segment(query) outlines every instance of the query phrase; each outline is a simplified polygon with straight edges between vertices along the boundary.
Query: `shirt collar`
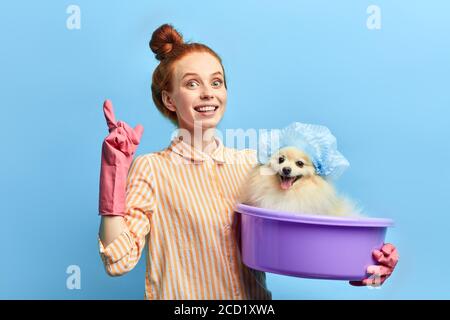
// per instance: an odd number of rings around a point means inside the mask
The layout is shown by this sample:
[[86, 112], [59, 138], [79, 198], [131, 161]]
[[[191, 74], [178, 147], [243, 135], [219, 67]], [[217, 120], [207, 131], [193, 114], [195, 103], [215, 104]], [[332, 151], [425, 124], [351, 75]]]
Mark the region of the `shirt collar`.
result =
[[213, 152], [211, 155], [200, 150], [195, 148], [189, 144], [183, 141], [182, 137], [178, 136], [173, 138], [168, 149], [188, 160], [195, 162], [203, 162], [207, 160], [212, 159], [216, 162], [221, 163], [226, 163], [224, 154], [225, 152], [225, 148], [222, 141], [218, 137], [214, 136], [214, 138], [217, 144], [217, 148]]

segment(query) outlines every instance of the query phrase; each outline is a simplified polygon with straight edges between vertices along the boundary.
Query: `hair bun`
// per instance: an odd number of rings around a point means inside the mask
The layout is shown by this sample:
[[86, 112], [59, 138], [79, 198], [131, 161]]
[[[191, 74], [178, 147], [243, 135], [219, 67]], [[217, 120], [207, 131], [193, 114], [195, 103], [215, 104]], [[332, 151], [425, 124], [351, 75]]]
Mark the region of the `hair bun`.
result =
[[151, 39], [149, 43], [150, 48], [156, 55], [156, 59], [160, 61], [166, 57], [172, 50], [174, 46], [179, 45], [184, 43], [182, 36], [172, 25], [168, 24], [163, 24], [153, 32]]

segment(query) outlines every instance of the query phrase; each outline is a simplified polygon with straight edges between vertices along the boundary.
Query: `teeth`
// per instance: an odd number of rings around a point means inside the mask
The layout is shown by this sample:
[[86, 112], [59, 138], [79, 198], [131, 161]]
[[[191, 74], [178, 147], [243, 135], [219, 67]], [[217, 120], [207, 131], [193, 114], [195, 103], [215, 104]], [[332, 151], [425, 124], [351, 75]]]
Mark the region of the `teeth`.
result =
[[214, 111], [216, 107], [214, 106], [204, 106], [202, 107], [198, 107], [194, 109], [201, 112], [211, 111]]

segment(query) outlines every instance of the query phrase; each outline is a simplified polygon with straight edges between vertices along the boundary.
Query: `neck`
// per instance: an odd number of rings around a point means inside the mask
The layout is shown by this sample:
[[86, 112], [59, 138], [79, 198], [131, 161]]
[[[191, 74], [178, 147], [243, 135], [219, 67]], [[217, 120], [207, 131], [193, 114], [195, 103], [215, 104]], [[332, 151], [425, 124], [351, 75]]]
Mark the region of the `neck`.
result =
[[209, 128], [205, 129], [196, 127], [192, 129], [184, 128], [179, 127], [179, 131], [178, 136], [182, 138], [184, 142], [190, 145], [194, 148], [210, 155], [218, 146], [214, 138], [215, 128]]

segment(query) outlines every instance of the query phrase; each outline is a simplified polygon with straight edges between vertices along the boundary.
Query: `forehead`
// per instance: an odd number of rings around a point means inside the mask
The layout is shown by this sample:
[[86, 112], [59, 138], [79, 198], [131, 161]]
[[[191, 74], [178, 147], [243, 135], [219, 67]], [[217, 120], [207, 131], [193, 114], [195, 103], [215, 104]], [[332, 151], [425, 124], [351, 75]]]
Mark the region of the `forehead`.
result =
[[287, 157], [289, 159], [296, 160], [301, 159], [309, 162], [309, 158], [307, 154], [301, 150], [297, 148], [293, 147], [287, 147], [280, 149], [278, 152], [278, 156], [283, 155]]
[[222, 68], [220, 62], [215, 57], [208, 53], [204, 52], [197, 52], [195, 53], [191, 53], [179, 60], [175, 65], [175, 76], [177, 79], [181, 79], [185, 73], [196, 73], [203, 77], [209, 77], [213, 73], [217, 71], [222, 72]]

